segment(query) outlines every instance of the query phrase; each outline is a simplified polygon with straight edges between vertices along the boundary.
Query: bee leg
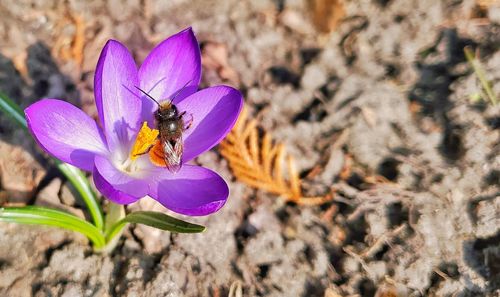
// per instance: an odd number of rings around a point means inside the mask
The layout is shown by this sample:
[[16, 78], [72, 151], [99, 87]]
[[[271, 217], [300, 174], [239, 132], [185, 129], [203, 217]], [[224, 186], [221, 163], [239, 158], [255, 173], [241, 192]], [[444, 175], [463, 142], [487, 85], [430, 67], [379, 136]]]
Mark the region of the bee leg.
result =
[[184, 121], [184, 130], [186, 130], [190, 128], [192, 124], [193, 120], [193, 118], [192, 114], [187, 114], [186, 111], [183, 111], [179, 116], [182, 120], [183, 116], [187, 115], [189, 118], [185, 120]]

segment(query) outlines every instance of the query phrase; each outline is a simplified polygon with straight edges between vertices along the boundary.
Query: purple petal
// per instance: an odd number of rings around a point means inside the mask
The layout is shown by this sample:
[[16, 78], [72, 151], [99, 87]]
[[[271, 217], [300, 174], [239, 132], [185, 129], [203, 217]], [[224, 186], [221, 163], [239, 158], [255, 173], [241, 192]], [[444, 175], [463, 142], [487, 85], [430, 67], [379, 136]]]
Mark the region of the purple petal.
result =
[[141, 197], [135, 197], [127, 194], [114, 188], [94, 167], [93, 176], [93, 180], [96, 187], [103, 196], [112, 201], [119, 204], [129, 204], [136, 201]]
[[137, 69], [132, 56], [128, 50], [120, 43], [111, 39], [107, 43], [102, 52], [97, 65], [94, 84], [94, 91], [96, 100], [96, 104], [100, 120], [105, 132], [107, 142], [111, 151], [115, 151], [119, 147], [123, 147], [123, 144], [128, 145], [131, 140], [131, 134], [139, 129], [142, 105], [141, 100], [135, 87], [139, 86]]
[[[201, 76], [201, 57], [198, 43], [191, 28], [187, 28], [165, 40], [153, 49], [151, 53], [147, 56], [139, 70], [139, 77], [142, 89], [158, 100], [170, 99], [176, 94], [174, 102], [177, 103], [197, 90]], [[151, 118], [153, 112], [157, 107], [152, 100], [145, 98], [143, 108], [143, 119]]]
[[97, 187], [102, 194], [111, 200], [118, 203], [125, 204], [132, 202], [147, 195], [148, 193], [148, 182], [137, 177], [134, 177], [116, 168], [107, 158], [101, 157], [95, 157], [95, 164], [94, 175], [95, 173], [94, 181]]
[[92, 171], [95, 155], [108, 155], [108, 150], [103, 136], [95, 121], [81, 110], [74, 106], [64, 101], [53, 99], [44, 99], [29, 106], [25, 111], [28, 126], [35, 139], [44, 150], [55, 157], [65, 162], [87, 171]]
[[177, 105], [178, 109], [192, 115], [192, 122], [190, 127], [183, 133], [184, 143], [183, 163], [187, 162], [205, 151], [209, 150], [221, 141], [233, 127], [237, 119], [243, 104], [242, 94], [235, 89], [227, 86], [217, 86], [202, 90], [188, 97]]
[[188, 165], [184, 165], [178, 173], [172, 174], [166, 169], [150, 187], [150, 191], [149, 195], [167, 208], [175, 212], [186, 215], [195, 216], [201, 216], [210, 214], [220, 209], [225, 203], [229, 194], [229, 190], [225, 181], [216, 173], [208, 169], [198, 166]]

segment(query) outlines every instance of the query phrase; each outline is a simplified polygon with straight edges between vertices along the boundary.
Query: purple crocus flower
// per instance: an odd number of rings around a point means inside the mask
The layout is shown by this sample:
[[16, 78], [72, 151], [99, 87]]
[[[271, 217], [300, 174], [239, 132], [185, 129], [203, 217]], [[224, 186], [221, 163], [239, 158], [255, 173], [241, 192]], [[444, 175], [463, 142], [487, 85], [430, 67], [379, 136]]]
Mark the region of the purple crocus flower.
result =
[[[125, 46], [113, 39], [107, 42], [98, 61], [94, 84], [95, 97], [100, 123], [98, 124], [80, 109], [64, 101], [53, 99], [44, 99], [29, 106], [25, 111], [29, 129], [39, 144], [45, 151], [59, 159], [83, 170], [92, 172], [95, 185], [102, 194], [115, 203], [128, 204], [148, 195], [169, 209], [178, 213], [193, 216], [207, 215], [216, 211], [224, 205], [229, 193], [227, 184], [218, 174], [204, 167], [185, 164], [200, 154], [212, 148], [222, 140], [235, 124], [243, 103], [241, 92], [227, 86], [217, 86], [197, 91], [201, 76], [201, 60], [199, 47], [193, 31], [189, 28], [172, 36], [161, 43], [149, 54], [139, 69]], [[136, 86], [161, 101], [175, 96], [175, 104], [179, 111], [188, 113], [192, 118], [190, 128], [183, 132], [184, 150], [181, 169], [175, 174], [164, 167], [155, 166], [145, 154], [133, 159], [130, 153], [144, 122], [154, 129], [154, 111], [158, 108], [156, 103], [139, 92]]]

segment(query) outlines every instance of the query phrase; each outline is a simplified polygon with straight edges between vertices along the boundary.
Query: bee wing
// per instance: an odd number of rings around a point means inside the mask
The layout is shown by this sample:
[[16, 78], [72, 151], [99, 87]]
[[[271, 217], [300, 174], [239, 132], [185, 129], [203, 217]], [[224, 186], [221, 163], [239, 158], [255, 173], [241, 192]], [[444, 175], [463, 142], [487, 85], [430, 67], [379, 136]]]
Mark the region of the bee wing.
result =
[[176, 139], [175, 143], [173, 144], [169, 141], [164, 142], [164, 152], [165, 162], [167, 166], [167, 170], [168, 169], [172, 172], [178, 172], [180, 169], [182, 165], [183, 143], [182, 137], [178, 137], [180, 138]]

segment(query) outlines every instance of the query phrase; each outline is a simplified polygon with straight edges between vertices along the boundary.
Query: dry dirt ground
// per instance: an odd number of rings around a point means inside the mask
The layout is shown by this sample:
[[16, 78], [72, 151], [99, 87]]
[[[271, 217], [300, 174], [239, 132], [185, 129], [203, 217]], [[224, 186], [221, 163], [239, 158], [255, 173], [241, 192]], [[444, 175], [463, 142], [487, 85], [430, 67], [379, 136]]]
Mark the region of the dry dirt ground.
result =
[[[109, 37], [123, 41], [133, 52], [139, 62], [158, 41], [190, 25], [200, 41], [205, 65], [203, 86], [226, 83], [243, 90], [248, 111], [258, 120], [261, 130], [271, 132], [295, 157], [308, 195], [320, 195], [336, 189], [334, 200], [314, 207], [298, 206], [235, 180], [217, 148], [203, 155], [196, 161], [221, 173], [230, 184], [231, 196], [225, 207], [215, 215], [193, 220], [209, 227], [202, 235], [177, 235], [132, 225], [111, 255], [94, 254], [83, 236], [51, 228], [0, 224], [0, 296], [228, 296], [230, 285], [239, 283], [245, 296], [500, 296], [500, 106], [471, 100], [483, 91], [462, 52], [466, 45], [478, 50], [484, 68], [496, 94], [500, 94], [500, 3], [494, 1], [454, 0], [364, 0], [360, 1], [298, 0], [215, 1], [159, 0], [64, 1], [0, 0], [0, 89], [24, 107], [42, 97], [62, 98], [82, 107], [88, 113], [96, 117], [92, 94], [93, 71], [101, 48]], [[82, 216], [88, 215], [68, 184], [28, 136], [0, 115], [0, 204], [33, 203], [61, 208]], [[156, 208], [149, 200], [130, 208]], [[323, 9], [329, 5], [335, 6], [334, 12]]]

